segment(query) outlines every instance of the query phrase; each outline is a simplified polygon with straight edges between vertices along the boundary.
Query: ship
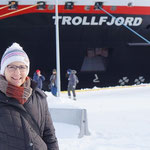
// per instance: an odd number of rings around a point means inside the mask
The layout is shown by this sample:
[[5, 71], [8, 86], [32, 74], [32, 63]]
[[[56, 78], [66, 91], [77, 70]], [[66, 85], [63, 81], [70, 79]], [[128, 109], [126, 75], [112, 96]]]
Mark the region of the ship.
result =
[[[71, 69], [76, 70], [79, 81], [76, 89], [80, 89], [98, 87], [121, 86], [142, 84], [150, 82], [150, 33], [150, 1], [144, 0], [141, 1], [137, 0], [99, 0], [101, 1], [93, 0], [58, 0], [58, 12], [59, 34], [60, 60], [60, 72], [61, 90], [66, 90], [68, 81], [66, 74], [67, 69]], [[46, 0], [42, 1], [36, 0], [29, 0], [25, 1], [21, 0], [16, 1], [2, 0], [0, 2], [0, 58], [6, 49], [6, 48], [14, 42], [18, 43], [22, 46], [29, 56], [31, 63], [31, 67], [29, 76], [32, 77], [36, 69], [40, 69], [42, 73], [46, 78], [44, 85], [44, 90], [48, 90], [49, 79], [53, 69], [56, 68], [56, 10], [56, 0]]]

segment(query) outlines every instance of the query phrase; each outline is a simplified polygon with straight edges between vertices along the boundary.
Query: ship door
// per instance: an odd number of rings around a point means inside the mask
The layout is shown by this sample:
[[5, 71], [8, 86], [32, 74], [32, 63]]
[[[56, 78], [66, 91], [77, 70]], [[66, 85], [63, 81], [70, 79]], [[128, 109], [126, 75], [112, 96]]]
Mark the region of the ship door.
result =
[[106, 71], [107, 67], [108, 58], [109, 52], [109, 48], [87, 48], [85, 57], [84, 58], [81, 69], [81, 72], [92, 72], [99, 71], [101, 72]]

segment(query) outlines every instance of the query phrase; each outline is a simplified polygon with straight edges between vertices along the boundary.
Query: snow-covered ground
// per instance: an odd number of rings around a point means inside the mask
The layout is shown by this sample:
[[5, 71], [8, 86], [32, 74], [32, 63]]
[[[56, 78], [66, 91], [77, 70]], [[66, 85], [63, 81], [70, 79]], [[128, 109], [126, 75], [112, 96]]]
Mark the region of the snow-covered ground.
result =
[[89, 130], [91, 134], [90, 136], [85, 136], [82, 138], [78, 138], [79, 128], [75, 126], [67, 124], [53, 122], [56, 130], [56, 134], [58, 138], [60, 150], [150, 150], [150, 85], [146, 84], [148, 85], [137, 86], [122, 88], [117, 88], [119, 87], [113, 88], [96, 89], [81, 91], [77, 91], [77, 101], [72, 100], [67, 98], [67, 92], [61, 93], [61, 98], [56, 98], [52, 96], [50, 92], [45, 92], [48, 96], [48, 101], [49, 107], [63, 107], [65, 106], [86, 108], [88, 116], [88, 124]]

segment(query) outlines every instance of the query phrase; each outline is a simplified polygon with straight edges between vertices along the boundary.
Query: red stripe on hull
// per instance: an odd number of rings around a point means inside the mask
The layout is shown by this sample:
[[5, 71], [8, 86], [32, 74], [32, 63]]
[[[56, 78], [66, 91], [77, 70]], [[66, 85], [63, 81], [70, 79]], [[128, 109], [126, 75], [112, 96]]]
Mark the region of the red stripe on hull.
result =
[[[25, 8], [26, 8], [32, 5], [19, 5], [17, 10], [10, 10], [7, 8], [0, 10], [0, 19], [1, 19], [18, 15], [26, 14], [31, 13], [55, 13], [55, 9], [51, 10], [48, 9], [48, 5], [47, 4], [46, 9], [42, 10], [39, 10], [35, 7], [37, 6], [21, 11], [18, 10]], [[104, 6], [103, 9], [104, 9], [110, 13], [113, 14], [118, 14], [135, 15], [150, 15], [150, 7], [135, 7], [121, 6], [117, 6], [116, 10], [114, 11], [111, 10], [111, 6]], [[104, 14], [106, 13], [101, 10], [94, 10], [94, 6], [91, 6], [90, 10], [85, 10], [85, 6], [73, 6], [75, 7], [71, 10], [68, 10], [64, 9], [64, 5], [60, 5], [59, 8], [59, 13], [67, 13], [84, 14]], [[11, 13], [12, 12], [12, 14], [6, 15], [3, 14]], [[5, 5], [0, 5], [0, 7], [2, 7]], [[14, 13], [15, 11], [19, 11], [18, 12]]]

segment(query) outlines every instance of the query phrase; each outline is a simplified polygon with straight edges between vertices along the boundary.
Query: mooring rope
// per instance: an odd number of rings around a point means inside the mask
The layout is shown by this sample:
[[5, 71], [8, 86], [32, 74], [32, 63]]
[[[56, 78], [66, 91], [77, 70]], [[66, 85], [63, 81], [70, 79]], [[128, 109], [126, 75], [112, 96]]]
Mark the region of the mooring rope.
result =
[[[122, 25], [135, 34], [149, 44], [150, 44], [150, 41], [148, 40], [138, 33], [131, 28], [124, 24], [122, 24]], [[117, 18], [111, 14], [101, 7], [99, 5], [99, 9], [100, 9], [110, 16], [111, 17], [115, 19], [116, 21]]]
[[0, 7], [0, 11], [1, 10], [5, 8], [9, 7], [14, 4], [8, 4], [10, 5], [6, 5], [2, 7]]
[[28, 9], [32, 8], [36, 6], [41, 5], [40, 3], [38, 4], [37, 4], [23, 8], [15, 11], [11, 12], [1, 15], [0, 14], [0, 18], [5, 17], [9, 15], [17, 13]]

